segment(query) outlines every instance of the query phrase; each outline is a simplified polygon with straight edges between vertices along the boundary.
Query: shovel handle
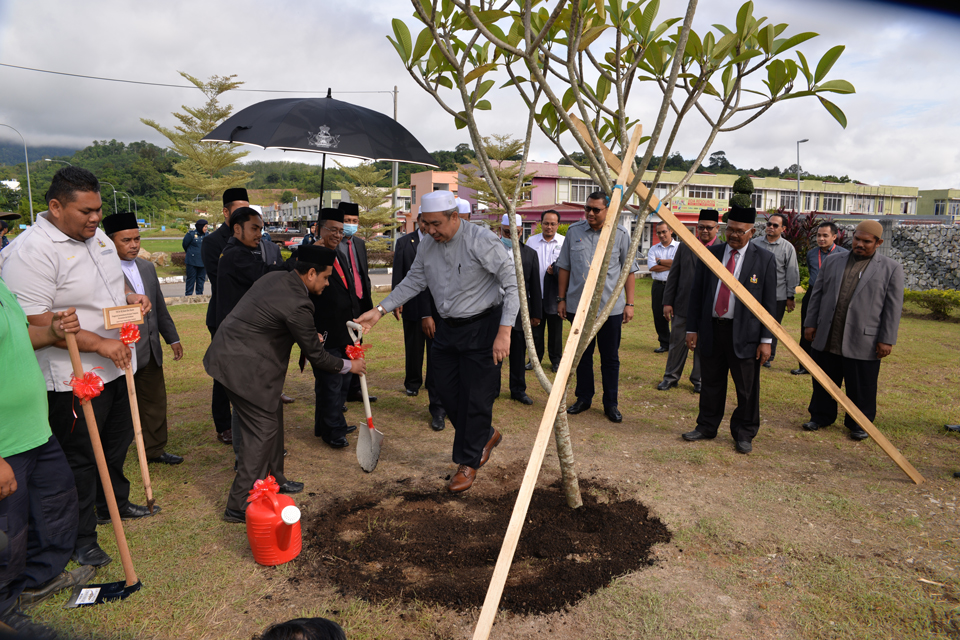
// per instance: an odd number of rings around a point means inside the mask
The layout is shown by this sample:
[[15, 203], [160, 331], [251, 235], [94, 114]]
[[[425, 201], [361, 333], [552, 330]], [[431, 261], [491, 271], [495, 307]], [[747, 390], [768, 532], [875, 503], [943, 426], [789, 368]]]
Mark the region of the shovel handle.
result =
[[357, 343], [361, 338], [363, 334], [363, 327], [359, 324], [352, 321], [347, 321], [346, 324], [348, 332], [352, 342]]
[[155, 502], [149, 473], [141, 422], [139, 413], [139, 409], [134, 376], [131, 365], [125, 368], [125, 374], [136, 445], [141, 474], [144, 485], [148, 510], [152, 515]]
[[[372, 419], [372, 412], [369, 400], [369, 395], [364, 373], [359, 375], [359, 377], [365, 411], [368, 425], [371, 430], [374, 429]], [[355, 344], [359, 342], [363, 333], [363, 329], [361, 325], [352, 321], [347, 321], [346, 324], [349, 336]]]

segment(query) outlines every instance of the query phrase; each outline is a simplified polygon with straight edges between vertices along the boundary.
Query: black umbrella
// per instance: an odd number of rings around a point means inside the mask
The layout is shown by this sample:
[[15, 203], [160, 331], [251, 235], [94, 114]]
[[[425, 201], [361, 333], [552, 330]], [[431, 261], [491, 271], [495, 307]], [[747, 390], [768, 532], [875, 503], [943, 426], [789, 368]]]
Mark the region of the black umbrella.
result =
[[372, 161], [394, 161], [437, 167], [438, 163], [404, 127], [385, 114], [359, 106], [333, 99], [329, 90], [326, 98], [296, 98], [268, 100], [245, 108], [229, 118], [204, 137], [203, 141], [239, 143], [269, 148], [324, 153], [322, 176], [325, 171], [325, 154], [349, 157]]

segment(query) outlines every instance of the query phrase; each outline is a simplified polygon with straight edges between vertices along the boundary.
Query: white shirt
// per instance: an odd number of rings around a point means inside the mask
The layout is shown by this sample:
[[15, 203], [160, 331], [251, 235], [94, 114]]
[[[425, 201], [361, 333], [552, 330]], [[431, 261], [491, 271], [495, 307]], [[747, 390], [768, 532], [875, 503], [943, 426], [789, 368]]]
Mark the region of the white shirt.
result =
[[531, 236], [528, 240], [526, 244], [537, 252], [539, 261], [539, 271], [541, 290], [543, 292], [545, 275], [548, 268], [556, 261], [559, 256], [561, 248], [565, 240], [564, 236], [558, 233], [549, 241], [543, 240], [543, 233]]
[[[83, 242], [68, 237], [49, 221], [47, 211], [37, 217], [36, 223], [23, 232], [0, 256], [0, 272], [9, 289], [16, 294], [21, 307], [28, 316], [75, 307], [82, 328], [109, 339], [119, 340], [119, 329], [105, 330], [102, 309], [126, 304], [123, 270], [114, 244], [99, 227], [94, 236]], [[72, 391], [68, 383], [73, 373], [68, 350], [52, 346], [35, 351], [49, 391]], [[89, 352], [80, 352], [84, 372], [102, 367], [94, 372], [107, 383], [125, 374], [111, 360]], [[136, 354], [133, 350], [132, 370], [136, 371]]]
[[658, 272], [652, 272], [653, 267], [657, 266], [657, 260], [673, 260], [679, 244], [671, 239], [671, 243], [665, 247], [662, 243], [658, 243], [650, 248], [647, 259], [648, 267], [651, 271], [652, 280], [665, 281], [669, 278], [669, 270]]
[[145, 295], [145, 291], [141, 275], [137, 266], [135, 260], [129, 261], [121, 260], [121, 267], [127, 279], [133, 287], [136, 292], [141, 295]]

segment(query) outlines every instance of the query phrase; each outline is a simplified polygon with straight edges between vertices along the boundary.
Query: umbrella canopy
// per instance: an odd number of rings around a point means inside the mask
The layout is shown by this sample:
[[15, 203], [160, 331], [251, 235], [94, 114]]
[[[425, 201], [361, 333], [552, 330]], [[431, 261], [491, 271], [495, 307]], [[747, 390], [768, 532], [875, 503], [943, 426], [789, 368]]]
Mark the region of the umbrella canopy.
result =
[[379, 112], [331, 98], [329, 90], [326, 98], [294, 98], [269, 100], [255, 104], [236, 113], [204, 137], [203, 141], [239, 143], [271, 148], [321, 153], [373, 161], [394, 161], [437, 167], [438, 163], [404, 127], [388, 116]]

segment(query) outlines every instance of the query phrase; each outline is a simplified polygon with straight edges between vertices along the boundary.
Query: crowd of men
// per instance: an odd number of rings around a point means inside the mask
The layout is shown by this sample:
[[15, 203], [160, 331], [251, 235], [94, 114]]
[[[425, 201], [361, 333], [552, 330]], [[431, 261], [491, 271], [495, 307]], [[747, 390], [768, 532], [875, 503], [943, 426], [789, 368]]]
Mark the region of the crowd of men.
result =
[[[501, 390], [501, 364], [509, 361], [509, 397], [527, 407], [535, 403], [526, 392], [525, 372], [547, 357], [556, 372], [563, 352], [563, 321], [591, 302], [581, 296], [608, 212], [609, 198], [602, 191], [588, 195], [582, 220], [558, 234], [559, 214], [551, 209], [541, 215], [541, 231], [522, 245], [522, 221], [504, 216], [497, 232], [469, 222], [469, 212], [450, 191], [436, 191], [422, 196], [416, 230], [396, 242], [392, 293], [374, 307], [365, 244], [357, 235], [360, 210], [352, 203], [323, 209], [310, 234], [287, 261], [263, 234], [263, 220], [243, 188], [223, 192], [223, 224], [210, 232], [204, 219], [184, 238], [190, 289], [202, 292], [206, 276], [212, 293], [205, 321], [212, 339], [202, 363], [213, 380], [211, 411], [218, 441], [234, 446], [236, 472], [222, 517], [229, 522], [245, 522], [245, 497], [256, 479], [272, 474], [285, 494], [303, 491], [304, 484], [287, 478], [284, 469], [283, 385], [294, 343], [315, 374], [315, 436], [334, 450], [349, 447], [346, 402], [358, 399], [358, 377], [366, 372], [364, 359], [348, 359], [346, 321], [357, 320], [368, 333], [388, 312], [403, 320], [406, 396], [415, 397], [427, 387], [431, 429], [442, 431], [448, 418], [455, 430], [451, 457], [458, 467], [447, 488], [453, 493], [468, 490], [504, 436], [493, 425], [493, 405]], [[141, 236], [135, 215], [122, 212], [102, 218], [98, 179], [86, 170], [68, 166], [56, 173], [47, 194], [48, 209], [0, 255], [0, 366], [16, 388], [0, 397], [0, 411], [24, 427], [0, 430], [0, 511], [15, 561], [0, 568], [0, 619], [12, 626], [29, 624], [16, 605], [24, 597], [37, 599], [92, 576], [88, 573], [61, 573], [71, 556], [82, 566], [103, 566], [112, 560], [98, 545], [96, 525], [110, 520], [85, 421], [70, 383], [72, 369], [64, 334], [75, 333], [84, 372], [95, 370], [105, 385], [91, 402], [104, 449], [110, 481], [123, 520], [151, 517], [161, 509], [132, 504], [123, 466], [134, 432], [124, 370], [132, 367], [148, 461], [175, 466], [184, 458], [166, 450], [168, 425], [161, 338], [179, 361], [185, 353], [151, 262], [138, 258]], [[693, 351], [692, 390], [700, 395], [696, 428], [681, 435], [686, 442], [714, 439], [724, 416], [728, 375], [733, 379], [738, 403], [729, 423], [736, 452], [749, 453], [760, 428], [760, 375], [774, 358], [777, 340], [749, 308], [756, 303], [778, 320], [793, 309], [799, 275], [794, 247], [782, 238], [784, 216], [769, 216], [764, 237], [753, 239], [757, 211], [734, 206], [726, 215], [725, 242], [719, 242], [720, 213], [703, 209], [697, 224], [697, 238], [753, 297], [743, 302], [688, 247], [675, 242], [666, 223], [657, 225], [658, 243], [648, 255], [658, 353], [668, 353], [660, 391], [679, 386], [689, 351]], [[880, 224], [869, 220], [856, 227], [850, 253], [836, 245], [837, 226], [823, 222], [807, 259], [811, 279], [801, 307], [804, 349], [870, 420], [875, 419], [878, 369], [896, 342], [903, 297], [903, 267], [876, 251], [883, 242]], [[600, 328], [579, 362], [571, 416], [590, 410], [595, 393], [593, 351], [599, 350], [603, 415], [614, 424], [624, 420], [618, 403], [621, 334], [634, 315], [635, 275], [639, 270], [626, 227], [616, 224], [606, 278], [600, 285]], [[132, 350], [103, 321], [103, 308], [138, 304], [144, 316], [140, 340]], [[814, 380], [805, 431], [824, 429], [837, 419], [837, 402]], [[513, 249], [517, 248], [527, 295], [520, 299]], [[847, 415], [850, 438], [863, 440], [868, 434]], [[533, 350], [526, 348], [522, 306], [533, 330]], [[626, 287], [615, 286], [625, 270]]]

